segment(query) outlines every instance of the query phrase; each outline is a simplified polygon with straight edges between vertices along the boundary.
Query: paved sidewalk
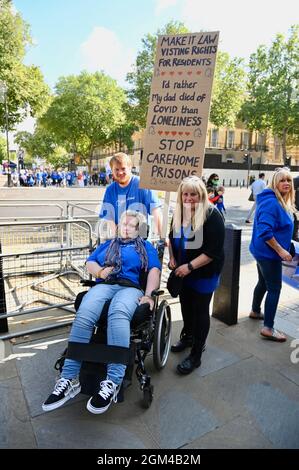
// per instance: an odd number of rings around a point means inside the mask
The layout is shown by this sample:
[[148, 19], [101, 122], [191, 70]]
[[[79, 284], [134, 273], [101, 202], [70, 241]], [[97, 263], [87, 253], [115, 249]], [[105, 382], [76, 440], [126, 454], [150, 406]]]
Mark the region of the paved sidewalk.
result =
[[[68, 333], [67, 328], [19, 339], [14, 342], [0, 341], [0, 448], [39, 448], [150, 449], [201, 449], [223, 448], [274, 449], [299, 448], [299, 349], [299, 341], [295, 344], [293, 338], [299, 338], [299, 292], [284, 284], [277, 316], [277, 327], [289, 335], [288, 342], [281, 344], [262, 339], [259, 334], [260, 322], [248, 319], [253, 289], [256, 281], [256, 267], [247, 249], [252, 228], [243, 224], [250, 203], [246, 204], [245, 192], [238, 194], [228, 194], [227, 200], [228, 212], [227, 221], [242, 225], [242, 247], [239, 308], [239, 324], [229, 327], [212, 317], [207, 349], [203, 355], [202, 366], [188, 376], [182, 377], [177, 375], [175, 369], [178, 362], [184, 357], [184, 353], [176, 354], [170, 353], [166, 367], [160, 372], [155, 370], [150, 355], [145, 362], [154, 386], [154, 399], [150, 409], [145, 410], [140, 407], [141, 395], [136, 379], [126, 393], [124, 403], [111, 406], [107, 413], [98, 416], [90, 414], [86, 409], [87, 397], [80, 395], [61, 408], [49, 413], [44, 413], [40, 406], [52, 389], [55, 377], [53, 365], [59, 354], [64, 349]], [[176, 299], [170, 299], [173, 321], [173, 340], [177, 339], [181, 326], [181, 317], [179, 305]], [[232, 203], [237, 199], [239, 206]]]
[[[66, 343], [67, 333], [30, 338], [28, 342], [5, 343], [0, 375], [0, 419], [2, 424], [0, 432], [0, 448], [43, 448], [148, 449], [259, 448], [299, 448], [299, 377], [298, 364], [292, 364], [290, 357], [292, 350], [290, 343], [278, 344], [261, 339], [258, 334], [259, 325], [255, 322], [245, 319], [235, 326], [229, 327], [212, 318], [207, 348], [203, 355], [202, 366], [186, 377], [178, 376], [175, 371], [176, 364], [184, 358], [184, 353], [176, 355], [171, 353], [166, 368], [159, 372], [154, 369], [151, 357], [147, 358], [146, 364], [154, 386], [154, 399], [151, 408], [145, 411], [140, 405], [142, 395], [135, 380], [127, 391], [124, 403], [111, 406], [107, 413], [99, 416], [90, 414], [86, 409], [87, 397], [80, 395], [61, 408], [49, 413], [44, 413], [40, 405], [53, 388], [55, 373], [53, 365]], [[181, 321], [173, 323], [173, 337], [177, 339], [181, 326]], [[174, 314], [179, 305], [172, 304]]]

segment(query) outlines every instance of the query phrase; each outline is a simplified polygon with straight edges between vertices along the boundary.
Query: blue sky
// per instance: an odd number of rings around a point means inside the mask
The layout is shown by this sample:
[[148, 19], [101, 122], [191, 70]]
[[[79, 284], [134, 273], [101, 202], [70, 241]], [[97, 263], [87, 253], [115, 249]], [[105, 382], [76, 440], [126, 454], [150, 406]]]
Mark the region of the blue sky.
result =
[[299, 2], [295, 0], [285, 0], [278, 4], [270, 0], [251, 0], [247, 2], [232, 0], [147, 0], [140, 1], [134, 0], [14, 0], [15, 7], [30, 25], [35, 45], [28, 51], [25, 62], [34, 64], [40, 67], [48, 84], [53, 88], [59, 76], [78, 73], [84, 69], [91, 71], [102, 70], [116, 79], [123, 86], [126, 73], [130, 71], [131, 67], [141, 46], [141, 38], [148, 33], [154, 33], [172, 19], [184, 22], [192, 32], [220, 30], [220, 48], [228, 52], [233, 56], [248, 58], [250, 53], [255, 51], [259, 44], [270, 44], [276, 33], [280, 32], [286, 34], [291, 25], [299, 22]]

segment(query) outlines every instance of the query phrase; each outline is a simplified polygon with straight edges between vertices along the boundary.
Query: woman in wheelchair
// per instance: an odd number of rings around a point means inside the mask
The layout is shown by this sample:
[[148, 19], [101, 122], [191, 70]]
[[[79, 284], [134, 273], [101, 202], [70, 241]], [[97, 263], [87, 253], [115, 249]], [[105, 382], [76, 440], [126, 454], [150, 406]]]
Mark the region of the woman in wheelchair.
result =
[[[147, 241], [140, 237], [141, 229], [145, 222], [144, 216], [140, 212], [130, 211], [125, 211], [121, 217], [119, 226], [118, 237], [99, 245], [97, 249], [87, 258], [87, 271], [97, 278], [97, 284], [87, 292], [83, 299], [73, 323], [69, 338], [69, 342], [89, 343], [95, 324], [99, 318], [106, 301], [111, 299], [108, 314], [107, 344], [114, 346], [128, 348], [130, 339], [130, 322], [138, 304], [149, 303], [152, 311], [154, 304], [151, 292], [159, 287], [161, 266], [156, 249]], [[78, 377], [82, 361], [66, 358], [60, 377], [56, 383], [53, 391], [42, 406], [44, 411], [50, 411], [56, 409], [82, 391]], [[117, 401], [117, 397], [126, 369], [125, 364], [109, 363], [107, 367], [107, 375], [106, 380], [101, 381], [98, 393], [91, 397], [87, 404], [87, 408], [91, 413], [100, 414], [108, 409], [112, 401]], [[147, 272], [147, 279], [145, 293], [141, 290], [139, 280], [142, 273]]]

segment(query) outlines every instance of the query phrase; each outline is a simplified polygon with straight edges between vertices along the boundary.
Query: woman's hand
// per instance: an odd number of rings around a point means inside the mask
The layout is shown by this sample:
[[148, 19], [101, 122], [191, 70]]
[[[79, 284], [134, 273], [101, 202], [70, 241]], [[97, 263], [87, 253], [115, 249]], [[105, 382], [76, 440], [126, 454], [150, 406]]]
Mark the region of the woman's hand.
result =
[[285, 249], [281, 249], [278, 254], [279, 254], [279, 255], [283, 261], [292, 261], [292, 257], [290, 253], [286, 250]]
[[154, 302], [153, 298], [146, 295], [145, 295], [139, 298], [139, 305], [147, 303], [150, 305], [150, 310], [152, 311], [154, 307]]
[[99, 271], [98, 276], [99, 278], [105, 280], [114, 268], [112, 267], [114, 266], [109, 266], [104, 268]]
[[175, 275], [183, 278], [190, 273], [190, 271], [188, 267], [188, 264], [184, 264], [180, 266], [175, 270]]
[[175, 259], [174, 256], [170, 256], [170, 259], [168, 265], [169, 269], [174, 270], [176, 268], [177, 264]]

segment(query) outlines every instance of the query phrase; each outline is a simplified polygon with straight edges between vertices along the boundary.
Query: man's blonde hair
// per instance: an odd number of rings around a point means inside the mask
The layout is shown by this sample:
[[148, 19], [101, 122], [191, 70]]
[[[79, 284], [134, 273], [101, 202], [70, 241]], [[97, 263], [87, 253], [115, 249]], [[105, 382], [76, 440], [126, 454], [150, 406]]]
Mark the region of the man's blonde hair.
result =
[[110, 160], [110, 166], [112, 170], [114, 165], [114, 164], [118, 163], [120, 164], [124, 164], [124, 162], [127, 166], [132, 167], [132, 162], [130, 156], [123, 152], [118, 152], [120, 153], [116, 153]]

